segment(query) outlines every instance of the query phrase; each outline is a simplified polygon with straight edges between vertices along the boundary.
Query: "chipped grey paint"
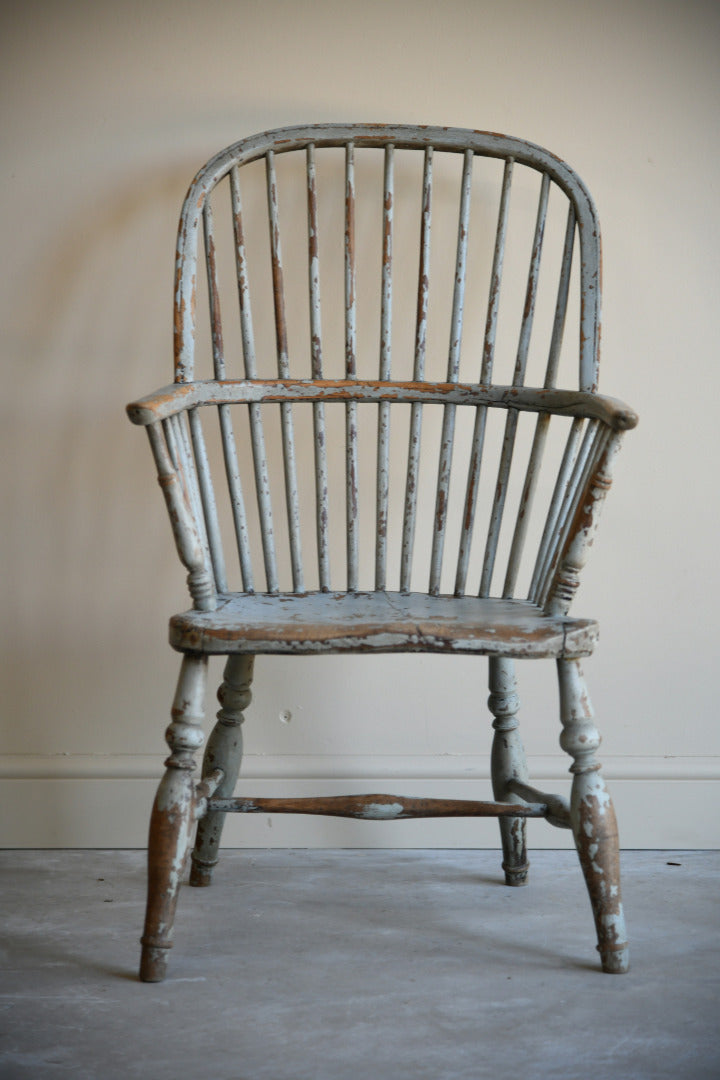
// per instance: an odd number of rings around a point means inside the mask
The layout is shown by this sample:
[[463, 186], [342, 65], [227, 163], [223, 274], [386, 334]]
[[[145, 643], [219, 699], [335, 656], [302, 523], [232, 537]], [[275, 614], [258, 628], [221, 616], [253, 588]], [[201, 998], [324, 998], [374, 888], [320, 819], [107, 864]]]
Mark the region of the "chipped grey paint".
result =
[[524, 601], [385, 593], [332, 593], [297, 595], [288, 593], [271, 596], [261, 594], [221, 597], [212, 616], [193, 610], [172, 617], [169, 638], [174, 648], [214, 654], [244, 653], [311, 653], [423, 651], [522, 657], [584, 656], [591, 653], [597, 637], [597, 624], [590, 620], [546, 616], [536, 606]]
[[[584, 185], [564, 162], [533, 144], [494, 133], [387, 125], [309, 125], [263, 133], [240, 141], [214, 157], [197, 175], [186, 198], [178, 231], [175, 285], [175, 382], [127, 407], [130, 420], [147, 428], [180, 559], [186, 568], [193, 609], [171, 619], [170, 638], [184, 657], [167, 738], [171, 750], [151, 818], [148, 901], [141, 978], [163, 978], [180, 882], [192, 827], [199, 822], [190, 882], [209, 885], [226, 813], [324, 813], [375, 821], [430, 816], [498, 816], [507, 884], [523, 884], [526, 878], [525, 817], [544, 817], [556, 827], [571, 827], [590, 895], [604, 971], [627, 970], [627, 946], [620, 897], [617, 832], [612, 804], [599, 772], [597, 731], [578, 661], [595, 648], [597, 623], [567, 616], [595, 531], [622, 434], [638, 422], [631, 408], [597, 393], [600, 322], [600, 233], [595, 208]], [[490, 709], [495, 720], [491, 766], [495, 801], [431, 800], [382, 795], [302, 799], [233, 798], [242, 752], [241, 729], [257, 652], [299, 654], [345, 651], [470, 653], [490, 657]], [[513, 658], [555, 657], [560, 681], [562, 746], [573, 759], [571, 800], [541, 792], [529, 783], [520, 736]], [[323, 379], [316, 155], [330, 146], [344, 150], [344, 379]], [[430, 382], [425, 378], [433, 197], [433, 160], [443, 152], [463, 154], [446, 382]], [[276, 157], [294, 151], [305, 155], [311, 377], [294, 377], [286, 317]], [[504, 169], [483, 335], [472, 347], [482, 359], [478, 383], [459, 383], [474, 159], [479, 156], [498, 158]], [[392, 380], [393, 292], [409, 278], [393, 250], [395, 151], [424, 151], [413, 380]], [[542, 174], [512, 386], [492, 383], [511, 185], [521, 166]], [[360, 267], [356, 217], [363, 171], [354, 165], [367, 147], [384, 151], [378, 379], [358, 379], [357, 290]], [[258, 379], [240, 186], [243, 165], [262, 159], [265, 163], [278, 379]], [[544, 386], [524, 386], [539, 282], [547, 205], [558, 189], [568, 198], [565, 234]], [[210, 194], [224, 176], [229, 183], [245, 378], [227, 381]], [[441, 405], [444, 421], [437, 462], [429, 578], [422, 593], [411, 590], [422, 441], [422, 411], [426, 405]], [[375, 591], [359, 593], [359, 530], [358, 409], [374, 403], [377, 416]], [[312, 408], [319, 593], [305, 593], [292, 408], [295, 402]], [[452, 596], [440, 596], [457, 413], [462, 407], [476, 412]], [[542, 530], [527, 600], [515, 597], [548, 430], [572, 417], [563, 458]], [[489, 408], [505, 410], [506, 421], [481, 568], [480, 597], [465, 594], [473, 536]], [[388, 524], [392, 519], [390, 425], [395, 402], [411, 407], [398, 594], [385, 590], [397, 568], [389, 566]], [[230, 592], [216, 486], [205, 441], [204, 416], [217, 410], [243, 593]], [[330, 593], [328, 463], [332, 452], [344, 455], [347, 590]], [[280, 408], [288, 553], [276, 550], [265, 431], [269, 406]], [[195, 381], [194, 360], [198, 247], [204, 241], [215, 379]], [[227, 655], [217, 723], [207, 745], [200, 783], [193, 780], [194, 755], [202, 744], [201, 718], [207, 657], [211, 654]], [[572, 276], [580, 286], [577, 390], [555, 387]], [[504, 522], [519, 413], [539, 414], [514, 523]], [[233, 417], [238, 410], [248, 410], [255, 498], [245, 499]], [[335, 452], [326, 445], [325, 410], [337, 404], [346, 412], [345, 443]], [[499, 535], [512, 534], [501, 599], [493, 594]], [[262, 550], [266, 591], [258, 594], [251, 557], [257, 533]], [[289, 553], [293, 592], [281, 592], [280, 573]], [[220, 512], [227, 495], [217, 487]]]
[[557, 664], [560, 690], [562, 730], [560, 742], [563, 749], [573, 758], [570, 818], [575, 841], [593, 909], [603, 970], [610, 973], [622, 973], [628, 970], [629, 954], [620, 886], [617, 824], [612, 803], [601, 774], [596, 755], [600, 740], [579, 662], [559, 660]]

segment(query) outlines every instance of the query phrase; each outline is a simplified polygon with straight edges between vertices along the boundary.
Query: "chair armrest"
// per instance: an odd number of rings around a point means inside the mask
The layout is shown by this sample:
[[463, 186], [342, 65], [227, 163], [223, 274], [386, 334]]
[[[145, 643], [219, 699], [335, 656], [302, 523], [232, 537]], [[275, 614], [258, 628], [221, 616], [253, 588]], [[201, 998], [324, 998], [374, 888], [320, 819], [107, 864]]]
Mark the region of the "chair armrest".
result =
[[126, 410], [129, 418], [134, 424], [146, 426], [186, 410], [202, 402], [205, 397], [200, 388], [207, 384], [195, 383], [173, 383], [127, 405]]
[[556, 415], [568, 415], [599, 420], [613, 431], [620, 432], [630, 430], [637, 426], [639, 418], [634, 409], [619, 399], [593, 392], [579, 391], [545, 390], [536, 391], [527, 389], [528, 399], [537, 393], [539, 400], [538, 411], [546, 411]]
[[368, 402], [394, 401], [483, 406], [582, 417], [599, 420], [614, 431], [628, 430], [636, 426], [639, 417], [630, 407], [616, 399], [595, 393], [560, 389], [453, 383], [386, 382], [355, 380], [253, 380], [204, 381], [172, 384], [127, 406], [128, 417], [136, 424], [148, 425], [195, 406], [258, 402], [345, 401]]

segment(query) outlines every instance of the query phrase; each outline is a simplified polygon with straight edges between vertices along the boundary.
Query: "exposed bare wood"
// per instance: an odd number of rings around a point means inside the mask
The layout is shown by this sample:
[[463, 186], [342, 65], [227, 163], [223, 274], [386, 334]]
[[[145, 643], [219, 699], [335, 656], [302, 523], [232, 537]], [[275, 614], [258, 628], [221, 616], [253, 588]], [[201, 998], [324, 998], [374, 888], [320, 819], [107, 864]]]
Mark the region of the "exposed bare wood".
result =
[[537, 602], [538, 596], [545, 579], [548, 562], [551, 557], [561, 509], [578, 450], [583, 428], [583, 419], [576, 416], [573, 420], [566, 442], [563, 455], [545, 520], [543, 532], [537, 554], [528, 597], [533, 602]]
[[512, 804], [467, 800], [418, 798], [396, 795], [376, 794], [298, 798], [241, 797], [224, 799], [213, 797], [208, 800], [208, 810], [242, 813], [287, 813], [343, 817], [367, 820], [395, 820], [440, 817], [545, 817], [546, 807], [542, 804]]
[[208, 799], [215, 795], [223, 780], [225, 775], [223, 769], [217, 768], [204, 775], [202, 780], [195, 785], [195, 805], [194, 809], [196, 819], [204, 819], [208, 814], [207, 804]]
[[[278, 376], [286, 379], [290, 373], [284, 291], [284, 283], [278, 205], [277, 179], [275, 169], [273, 152], [269, 151], [266, 157], [267, 190], [270, 226], [272, 272], [277, 351]], [[286, 503], [293, 584], [295, 592], [303, 592], [304, 584], [300, 535], [300, 519], [294, 433], [291, 403], [284, 402], [280, 405]]]
[[528, 658], [532, 657], [583, 656], [592, 652], [597, 636], [597, 624], [591, 620], [576, 618], [553, 618], [526, 601], [428, 595], [424, 593], [354, 592], [319, 592], [299, 596], [290, 592], [278, 595], [240, 594], [218, 598], [217, 610], [211, 616], [193, 610], [171, 617], [170, 642], [177, 649], [225, 655], [235, 652], [281, 654], [359, 652], [443, 652]]
[[[572, 541], [575, 534], [575, 521], [578, 509], [583, 504], [593, 471], [603, 452], [609, 432], [595, 421], [589, 421], [585, 431], [563, 501], [545, 569], [539, 597], [544, 605], [548, 602], [549, 595], [554, 591], [560, 559]], [[572, 595], [578, 586], [576, 580], [572, 587]], [[569, 603], [564, 609], [568, 609]]]
[[162, 422], [162, 427], [168, 449], [184, 493], [192, 509], [194, 523], [202, 544], [208, 566], [210, 565], [210, 555], [196, 471], [190, 443], [188, 413], [183, 412], [172, 416]]
[[196, 792], [193, 778], [194, 754], [203, 744], [202, 722], [208, 657], [184, 656], [172, 709], [172, 720], [166, 732], [166, 739], [171, 751], [152, 809], [148, 850], [148, 897], [142, 945], [140, 976], [143, 981], [155, 982], [164, 979], [169, 950], [172, 946], [174, 917], [192, 829], [196, 816]]
[[[218, 410], [223, 450], [241, 571], [243, 588], [253, 591], [253, 575], [250, 557], [247, 523], [231, 415], [228, 406], [220, 406]], [[216, 379], [223, 380], [226, 375], [218, 277], [211, 205], [207, 200], [203, 212], [204, 234], [212, 340], [213, 364]]]
[[221, 592], [227, 592], [227, 583], [221, 530], [218, 520], [213, 481], [207, 454], [201, 419], [198, 410], [191, 409], [188, 415], [192, 443], [202, 505], [204, 522], [208, 540], [216, 589]]
[[[380, 351], [379, 375], [381, 381], [389, 381], [391, 374], [392, 298], [393, 217], [394, 147], [390, 143], [385, 150], [383, 206], [383, 228]], [[383, 591], [386, 587], [387, 569], [387, 543], [389, 484], [390, 406], [388, 402], [381, 402], [379, 406], [378, 425], [376, 512], [376, 539], [375, 588]]]
[[[567, 165], [538, 146], [500, 135], [434, 127], [320, 124], [290, 128], [245, 139], [217, 155], [198, 174], [188, 193], [178, 231], [175, 288], [175, 383], [128, 406], [131, 421], [146, 425], [178, 552], [187, 572], [193, 608], [170, 619], [170, 642], [184, 655], [167, 738], [171, 752], [152, 813], [148, 899], [141, 977], [162, 979], [191, 827], [199, 821], [192, 884], [209, 884], [226, 812], [330, 814], [368, 820], [492, 815], [499, 817], [507, 884], [524, 884], [527, 874], [526, 817], [542, 817], [573, 832], [594, 913], [604, 971], [627, 970], [627, 950], [620, 897], [616, 822], [595, 754], [600, 741], [578, 662], [596, 646], [597, 623], [568, 614], [598, 522], [622, 434], [638, 422], [631, 408], [597, 393], [600, 321], [600, 240], [596, 211], [587, 190]], [[303, 655], [346, 652], [417, 652], [487, 655], [494, 734], [491, 761], [494, 802], [383, 795], [274, 798], [233, 797], [242, 752], [241, 729], [257, 653]], [[514, 659], [553, 658], [558, 662], [563, 747], [573, 759], [571, 801], [540, 791], [530, 783], [520, 737]], [[344, 299], [335, 321], [344, 329], [344, 379], [323, 378], [317, 157], [332, 147], [344, 152], [344, 169], [334, 196], [344, 195]], [[436, 286], [452, 303], [445, 382], [427, 380], [431, 213], [445, 187], [432, 184], [438, 156], [449, 152], [463, 155], [453, 280]], [[466, 278], [474, 158], [498, 158], [502, 171], [484, 331], [465, 344], [480, 361], [479, 383], [459, 382], [466, 302], [481, 306]], [[283, 267], [276, 157], [295, 150], [306, 156], [297, 202], [307, 200], [310, 373], [297, 371], [286, 310], [293, 260]], [[401, 254], [403, 233], [393, 229], [396, 196], [406, 195], [393, 173], [397, 150], [424, 152], [412, 380], [392, 380], [394, 320], [404, 308], [395, 300], [409, 278]], [[359, 378], [357, 289], [363, 287], [365, 209], [361, 169], [354, 166], [367, 147], [384, 151], [378, 379]], [[494, 383], [495, 356], [503, 346], [503, 276], [509, 273], [511, 182], [529, 168], [539, 175], [539, 193], [511, 386]], [[278, 379], [257, 378], [272, 365], [256, 354], [249, 277], [268, 273], [263, 263], [249, 267], [240, 190], [243, 167], [264, 161], [270, 237], [272, 306]], [[229, 178], [244, 378], [228, 379], [230, 323], [224, 340], [211, 195], [222, 178]], [[360, 579], [358, 410], [367, 405], [378, 415], [374, 589], [363, 592]], [[294, 422], [302, 407], [312, 412], [314, 447], [301, 462], [314, 461], [319, 590], [304, 591]], [[429, 581], [424, 592], [411, 592], [413, 553], [420, 505], [422, 409], [439, 405], [443, 416], [437, 475], [428, 481], [435, 512], [424, 527], [431, 540]], [[345, 439], [337, 451], [345, 494], [346, 581], [344, 590], [330, 592], [329, 454], [327, 408], [345, 406]], [[440, 594], [450, 500], [457, 410], [474, 412], [464, 503], [452, 526], [459, 539], [454, 596]], [[492, 592], [519, 420], [521, 412], [538, 414], [522, 483], [501, 598]], [[386, 588], [396, 572], [387, 540], [395, 494], [389, 432], [396, 403], [411, 409], [399, 568], [399, 592]], [[480, 596], [465, 596], [476, 529], [479, 534], [478, 485], [490, 435], [489, 408], [506, 412], [495, 490], [487, 499]], [[292, 586], [278, 569], [269, 481], [279, 454], [266, 446], [268, 412], [279, 409]], [[200, 729], [207, 657], [227, 656], [218, 721], [209, 741], [199, 784], [192, 777]], [[195, 379], [196, 287], [201, 236], [208, 284], [213, 379]], [[551, 195], [568, 200], [566, 218], [557, 218], [562, 251], [555, 293], [538, 290], [544, 236], [557, 219], [547, 211]], [[552, 327], [542, 388], [525, 386], [536, 305], [549, 296], [544, 325]], [[232, 528], [218, 499], [203, 429], [203, 416], [217, 407]], [[556, 388], [566, 326], [575, 323], [578, 377], [575, 386]], [[551, 428], [569, 422], [569, 431], [557, 476], [549, 478], [545, 450]], [[237, 548], [243, 591], [229, 592], [222, 529]], [[537, 552], [526, 553], [540, 491], [551, 490]], [[247, 409], [252, 463], [243, 461], [235, 431]], [[259, 592], [252, 555], [258, 535], [262, 546], [266, 590]], [[534, 565], [527, 601], [515, 598], [521, 576]], [[514, 184], [512, 206], [528, 186]], [[257, 506], [245, 495], [254, 482]], [[569, 284], [577, 276], [579, 305]]]
[[195, 606], [198, 610], [209, 611], [214, 610], [216, 605], [215, 588], [209, 564], [196, 523], [197, 519], [190, 505], [161, 433], [156, 425], [149, 425], [147, 431], [156, 466], [158, 481], [164, 496], [172, 527], [173, 535], [180, 560], [188, 571], [188, 587]]
[[[489, 596], [494, 569], [500, 531], [502, 524], [517, 431], [518, 412], [510, 408], [507, 413], [503, 443], [485, 550], [480, 587], [480, 596]], [[534, 316], [539, 271], [542, 252], [549, 191], [549, 176], [545, 173], [542, 178], [534, 237], [526, 290], [526, 295], [512, 385], [518, 387], [524, 385], [525, 373]], [[511, 554], [511, 575], [516, 576], [516, 571], [512, 566]]]
[[[509, 200], [514, 160], [510, 157], [505, 163], [500, 201], [491, 275], [483, 350], [483, 358], [480, 379], [481, 385], [488, 385], [492, 380], [498, 314], [509, 206]], [[474, 525], [480, 472], [484, 446], [487, 412], [487, 405], [479, 405], [476, 410], [471, 453], [466, 486], [465, 505], [456, 572], [455, 595], [463, 595], [465, 591]]]
[[[463, 325], [468, 237], [471, 197], [473, 153], [467, 149], [464, 156], [460, 203], [458, 232], [447, 377], [447, 383], [456, 384], [458, 380]], [[442, 427], [430, 569], [429, 591], [432, 595], [439, 593], [441, 577], [454, 440], [456, 405], [450, 402], [445, 405]]]
[[146, 424], [198, 406], [227, 403], [294, 402], [322, 400], [328, 402], [376, 403], [384, 400], [409, 403], [468, 405], [504, 409], [511, 407], [520, 411], [544, 412], [573, 417], [585, 417], [600, 420], [614, 430], [623, 431], [636, 427], [638, 415], [628, 406], [616, 399], [595, 393], [568, 390], [460, 383], [448, 383], [360, 380], [267, 380], [256, 379], [224, 382], [200, 381], [190, 385], [172, 385], [127, 406], [129, 418], [136, 424]]
[[250, 292], [248, 264], [245, 245], [239, 170], [234, 166], [230, 174], [231, 186], [231, 195], [239, 307], [240, 314], [244, 364], [246, 379], [255, 378], [257, 373]]
[[220, 405], [218, 409], [224, 458], [240, 566], [243, 589], [248, 592], [254, 591], [254, 581], [247, 521], [240, 471], [230, 409], [228, 405]]
[[[419, 264], [413, 376], [416, 383], [424, 380], [429, 289], [432, 191], [432, 175], [433, 147], [429, 146], [425, 148], [423, 178]], [[417, 487], [419, 470], [422, 424], [422, 403], [413, 401], [411, 409], [406, 488], [404, 509], [400, 585], [401, 592], [406, 592], [410, 589], [417, 506]]]
[[610, 973], [622, 973], [628, 970], [629, 954], [620, 883], [618, 834], [614, 808], [602, 777], [596, 755], [600, 740], [580, 664], [576, 661], [561, 660], [557, 662], [563, 730], [560, 739], [561, 746], [573, 759], [571, 770], [573, 777], [570, 804], [570, 821], [593, 910], [603, 971]]
[[[345, 370], [347, 379], [354, 379], [357, 373], [355, 225], [354, 143], [350, 140], [346, 146], [345, 200]], [[358, 468], [357, 445], [357, 414], [355, 400], [348, 400], [346, 406], [346, 452], [347, 588], [352, 591], [358, 588]]]
[[534, 498], [540, 476], [541, 466], [550, 420], [550, 414], [540, 414], [537, 419], [532, 446], [524, 483], [518, 507], [513, 538], [509, 555], [502, 595], [508, 597], [515, 595], [517, 580], [532, 510]]
[[[322, 341], [319, 260], [319, 237], [315, 156], [315, 146], [310, 144], [307, 149], [308, 240], [311, 349], [311, 373], [313, 379], [322, 379]], [[328, 518], [329, 513], [328, 496], [328, 477], [325, 414], [323, 402], [316, 402], [313, 407], [313, 418], [315, 458], [316, 504], [316, 528], [320, 589], [327, 590], [330, 586], [329, 539]]]
[[[261, 411], [255, 404], [249, 407], [250, 430], [256, 493], [260, 520], [266, 586], [269, 592], [277, 591], [278, 583], [269, 477]], [[239, 303], [245, 374], [247, 379], [256, 379], [257, 367], [251, 308], [248, 264], [245, 245], [239, 171], [237, 167], [233, 167], [230, 174], [232, 207]]]
[[209, 201], [204, 204], [203, 217], [206, 262], [211, 326], [213, 359], [215, 379], [225, 379], [225, 367], [220, 300], [220, 292], [217, 273], [216, 252], [213, 231], [213, 222], [211, 205]]
[[598, 527], [601, 509], [612, 483], [614, 462], [621, 444], [616, 435], [598, 440], [597, 456], [590, 477], [582, 486], [580, 497], [574, 503], [573, 514], [558, 564], [558, 568], [544, 605], [548, 613], [565, 615], [568, 611], [579, 583], [579, 577]]
[[528, 803], [543, 803], [547, 808], [546, 817], [549, 823], [560, 828], [571, 828], [570, 809], [568, 800], [562, 796], [543, 792], [518, 778], [513, 777], [507, 781], [507, 790], [510, 794], [521, 798]]
[[555, 386], [567, 312], [568, 299], [573, 257], [573, 251], [576, 225], [574, 208], [571, 202], [568, 209], [566, 230], [556, 304], [544, 386], [547, 388]]
[[513, 158], [515, 162], [547, 174], [575, 206], [581, 246], [581, 269], [585, 285], [582, 291], [582, 328], [580, 338], [580, 382], [582, 389], [596, 389], [600, 319], [600, 237], [596, 210], [589, 193], [572, 169], [555, 155], [527, 141], [499, 134], [430, 126], [419, 128], [406, 125], [336, 124], [303, 125], [268, 132], [242, 140], [216, 155], [197, 176], [187, 195], [178, 234], [175, 289], [176, 301], [175, 337], [176, 368], [179, 381], [191, 381], [193, 377], [194, 311], [194, 272], [193, 258], [197, 242], [199, 210], [208, 194], [227, 173], [266, 155], [269, 148], [277, 154], [306, 149], [310, 142], [318, 148], [346, 146], [383, 148], [390, 142], [398, 149], [422, 149], [431, 145], [438, 151], [465, 154], [470, 150], [477, 155], [504, 159]]
[[[524, 484], [520, 500], [503, 590], [503, 596], [515, 595], [518, 574], [539, 477], [548, 433], [550, 418], [548, 414], [543, 414], [538, 417]], [[575, 217], [573, 205], [569, 204], [566, 231], [554, 319], [544, 383], [545, 388], [554, 387], [556, 379], [567, 309], [575, 230]]]

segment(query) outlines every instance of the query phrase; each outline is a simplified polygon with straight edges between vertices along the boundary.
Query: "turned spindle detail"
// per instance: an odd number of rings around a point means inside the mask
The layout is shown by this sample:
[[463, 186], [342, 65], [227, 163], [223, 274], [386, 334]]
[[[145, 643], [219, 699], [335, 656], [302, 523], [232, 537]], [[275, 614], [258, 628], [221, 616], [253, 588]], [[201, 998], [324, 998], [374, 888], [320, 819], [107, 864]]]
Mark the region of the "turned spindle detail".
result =
[[194, 753], [203, 746], [202, 724], [207, 661], [205, 656], [185, 655], [183, 659], [172, 711], [172, 720], [166, 731], [166, 738], [171, 752], [166, 761], [166, 771], [159, 785], [151, 816], [148, 851], [148, 895], [140, 974], [143, 981], [161, 981], [165, 974], [168, 952], [172, 945], [173, 925], [178, 896], [195, 819]]
[[627, 939], [620, 887], [619, 846], [617, 825], [613, 805], [601, 775], [596, 753], [601, 741], [579, 662], [559, 660], [557, 664], [559, 677], [562, 732], [559, 745], [574, 759], [570, 770], [573, 775], [570, 806], [571, 826], [592, 906], [603, 970], [610, 973], [624, 973], [629, 965]]
[[[494, 798], [501, 802], [516, 802], [517, 798], [512, 796], [508, 786], [511, 779], [527, 783], [528, 775], [517, 715], [519, 704], [513, 660], [505, 658], [491, 658], [489, 662], [489, 708], [495, 718], [493, 722], [494, 734], [491, 753], [491, 772]], [[527, 856], [526, 823], [523, 817], [499, 818], [503, 855], [503, 868], [507, 885], [518, 886], [526, 884], [529, 866]]]
[[[170, 751], [151, 817], [149, 888], [141, 976], [150, 981], [163, 978], [180, 882], [195, 827], [190, 884], [209, 886], [217, 862], [226, 813], [331, 815], [372, 821], [428, 817], [499, 816], [506, 884], [524, 885], [528, 872], [525, 818], [532, 816], [573, 831], [590, 894], [604, 970], [626, 970], [615, 819], [596, 756], [600, 740], [577, 661], [592, 653], [599, 632], [595, 619], [569, 615], [608, 489], [621, 436], [638, 422], [632, 409], [597, 392], [600, 336], [600, 230], [592, 197], [568, 165], [540, 146], [496, 133], [432, 126], [315, 123], [260, 133], [219, 151], [197, 174], [186, 196], [177, 233], [174, 297], [175, 381], [128, 405], [130, 420], [146, 428], [178, 553], [187, 577], [192, 606], [170, 619], [170, 644], [184, 657], [167, 737]], [[243, 753], [242, 724], [250, 701], [254, 656], [407, 653], [488, 656], [493, 738], [491, 756], [493, 802], [372, 794], [234, 795]], [[564, 749], [572, 757], [572, 800], [531, 786], [520, 735], [515, 660], [558, 661]], [[207, 655], [227, 657], [217, 718], [196, 780], [206, 666]], [[332, 688], [333, 713], [341, 708], [342, 687]], [[309, 319], [296, 315], [309, 302]]]
[[[243, 750], [242, 727], [244, 712], [252, 701], [251, 686], [253, 674], [254, 656], [242, 654], [230, 657], [226, 664], [223, 681], [217, 693], [221, 707], [217, 714], [217, 723], [208, 741], [203, 763], [203, 780], [219, 768], [223, 776], [215, 792], [216, 798], [227, 798], [232, 796], [241, 764]], [[210, 811], [199, 821], [189, 883], [194, 886], [210, 886], [213, 870], [218, 861], [219, 846], [226, 813], [219, 811]]]

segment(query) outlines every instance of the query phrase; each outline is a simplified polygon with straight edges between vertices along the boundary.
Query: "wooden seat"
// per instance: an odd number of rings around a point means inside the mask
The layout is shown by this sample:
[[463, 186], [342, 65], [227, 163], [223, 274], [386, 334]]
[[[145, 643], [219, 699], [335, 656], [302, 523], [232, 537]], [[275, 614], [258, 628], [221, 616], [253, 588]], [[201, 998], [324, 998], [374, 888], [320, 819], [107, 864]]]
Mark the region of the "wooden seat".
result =
[[288, 593], [277, 595], [259, 594], [219, 597], [215, 612], [191, 611], [170, 618], [170, 644], [177, 650], [212, 654], [249, 653], [256, 654], [364, 652], [450, 652], [514, 658], [535, 657], [573, 659], [591, 654], [599, 630], [595, 621], [546, 615], [538, 606], [522, 600], [376, 592], [361, 593], [329, 592], [310, 595]]
[[[226, 813], [328, 813], [373, 820], [423, 816], [498, 816], [506, 884], [523, 885], [527, 880], [526, 818], [535, 816], [573, 832], [593, 911], [602, 968], [616, 974], [627, 970], [628, 954], [621, 898], [615, 816], [596, 755], [600, 741], [579, 661], [596, 645], [597, 623], [569, 615], [623, 434], [638, 421], [631, 408], [598, 392], [600, 325], [600, 233], [593, 199], [572, 169], [549, 151], [514, 137], [448, 128], [354, 124], [301, 126], [250, 136], [220, 152], [199, 171], [188, 192], [178, 230], [174, 306], [174, 382], [127, 406], [130, 419], [148, 434], [178, 553], [187, 571], [192, 609], [170, 619], [170, 642], [183, 658], [166, 738], [171, 750], [152, 810], [141, 978], [153, 982], [164, 978], [180, 883], [196, 824], [190, 884], [210, 885]], [[270, 800], [234, 794], [242, 756], [241, 724], [250, 701], [255, 656], [316, 653], [431, 652], [486, 655], [494, 734], [490, 758], [493, 801], [414, 799], [384, 794]], [[562, 748], [572, 757], [570, 799], [543, 792], [530, 784], [520, 736], [514, 660], [551, 657], [558, 668]], [[195, 754], [205, 743], [202, 727], [208, 656], [227, 656], [217, 723], [207, 741], [200, 780], [195, 778]]]

